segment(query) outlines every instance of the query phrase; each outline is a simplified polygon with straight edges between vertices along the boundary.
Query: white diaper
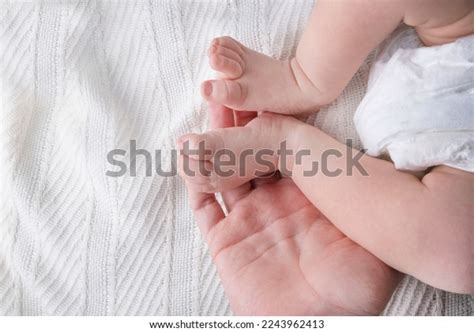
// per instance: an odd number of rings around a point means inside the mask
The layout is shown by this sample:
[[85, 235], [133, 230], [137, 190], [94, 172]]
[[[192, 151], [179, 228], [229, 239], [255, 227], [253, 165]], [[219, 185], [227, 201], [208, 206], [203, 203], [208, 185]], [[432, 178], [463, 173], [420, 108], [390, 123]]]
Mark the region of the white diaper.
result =
[[434, 47], [422, 47], [414, 30], [404, 28], [396, 31], [383, 46], [371, 71], [367, 93], [357, 110], [354, 119], [356, 127], [367, 153], [372, 156], [389, 155], [397, 169], [419, 171], [435, 165], [445, 165], [474, 173], [474, 35], [464, 37], [452, 43]]

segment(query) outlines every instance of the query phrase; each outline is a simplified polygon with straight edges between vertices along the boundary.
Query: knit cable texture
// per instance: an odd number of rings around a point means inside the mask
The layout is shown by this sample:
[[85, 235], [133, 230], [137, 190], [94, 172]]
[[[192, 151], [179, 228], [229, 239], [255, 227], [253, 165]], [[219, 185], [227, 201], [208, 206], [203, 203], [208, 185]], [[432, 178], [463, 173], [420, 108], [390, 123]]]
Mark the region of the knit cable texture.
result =
[[[205, 131], [207, 120], [206, 108], [199, 95], [199, 82], [213, 75], [207, 63], [206, 50], [213, 37], [231, 34], [249, 47], [278, 58], [288, 58], [294, 51], [313, 4], [311, 0], [235, 0], [65, 1], [0, 1], [0, 315], [230, 315], [231, 311], [213, 264], [193, 220], [182, 181], [178, 177], [146, 176], [145, 158], [137, 157], [137, 176], [127, 173], [120, 177], [107, 176], [106, 171], [115, 169], [107, 162], [107, 153], [114, 149], [130, 150], [131, 140], [141, 149], [163, 151], [156, 166], [169, 171], [175, 139], [183, 133]], [[383, 314], [411, 315], [472, 314], [472, 297], [449, 294], [434, 289], [406, 276]], [[340, 140], [353, 138], [355, 147], [360, 146], [352, 122], [352, 116], [365, 91], [370, 60], [357, 74], [339, 99], [310, 120]]]

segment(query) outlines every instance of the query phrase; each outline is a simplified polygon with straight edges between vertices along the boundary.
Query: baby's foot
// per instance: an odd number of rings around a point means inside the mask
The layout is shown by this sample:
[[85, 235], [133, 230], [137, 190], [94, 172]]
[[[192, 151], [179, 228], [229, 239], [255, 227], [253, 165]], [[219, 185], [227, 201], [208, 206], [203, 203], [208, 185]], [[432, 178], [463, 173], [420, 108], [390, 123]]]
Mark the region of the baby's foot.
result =
[[223, 192], [235, 188], [256, 178], [273, 172], [278, 169], [287, 173], [293, 163], [291, 154], [286, 155], [283, 169], [279, 167], [283, 157], [279, 154], [283, 142], [287, 151], [295, 151], [303, 128], [301, 122], [292, 117], [269, 113], [265, 113], [251, 120], [246, 126], [214, 129], [206, 133], [200, 134], [192, 133], [180, 137], [178, 141], [179, 154], [178, 159], [178, 169], [180, 174], [186, 181], [188, 185], [201, 192]]
[[[230, 37], [221, 37], [213, 40], [209, 50], [210, 66], [219, 73], [219, 79], [206, 81], [201, 86], [202, 95], [209, 102], [224, 105], [235, 110], [262, 111], [269, 111], [278, 113], [293, 114], [316, 110], [317, 106], [311, 95], [313, 91], [297, 79], [305, 74], [294, 65], [293, 61], [279, 61], [265, 55], [249, 49]], [[298, 69], [301, 73], [295, 73]]]

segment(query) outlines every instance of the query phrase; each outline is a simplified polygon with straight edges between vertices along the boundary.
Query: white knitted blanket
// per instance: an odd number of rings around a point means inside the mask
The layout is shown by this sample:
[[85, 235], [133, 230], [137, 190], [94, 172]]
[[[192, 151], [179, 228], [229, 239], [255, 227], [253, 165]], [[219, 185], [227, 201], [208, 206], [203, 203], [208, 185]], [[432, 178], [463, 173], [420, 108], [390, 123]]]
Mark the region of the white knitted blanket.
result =
[[[178, 177], [144, 176], [145, 159], [139, 157], [137, 176], [109, 177], [106, 172], [114, 169], [107, 161], [107, 153], [113, 149], [130, 150], [130, 141], [135, 139], [137, 148], [169, 151], [180, 134], [205, 130], [207, 118], [198, 90], [199, 82], [212, 74], [206, 60], [206, 49], [213, 36], [232, 35], [252, 48], [280, 58], [287, 58], [292, 53], [312, 6], [312, 1], [229, 0], [163, 1], [88, 1], [10, 1], [0, 0], [0, 315], [221, 315], [232, 314], [210, 258], [193, 221], [182, 182]], [[387, 308], [385, 314], [472, 314], [472, 298], [441, 292], [408, 277], [401, 284]], [[369, 66], [364, 65], [341, 97], [330, 107], [317, 115], [316, 123], [339, 139], [355, 138], [351, 115], [364, 94]], [[158, 165], [169, 170], [170, 153], [165, 153]]]

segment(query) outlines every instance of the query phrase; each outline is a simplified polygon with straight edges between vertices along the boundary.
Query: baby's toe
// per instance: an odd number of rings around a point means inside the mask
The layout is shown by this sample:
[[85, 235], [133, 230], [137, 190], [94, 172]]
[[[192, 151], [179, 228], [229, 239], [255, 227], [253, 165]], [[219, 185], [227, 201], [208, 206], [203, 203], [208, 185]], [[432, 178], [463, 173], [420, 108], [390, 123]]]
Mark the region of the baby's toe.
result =
[[213, 40], [209, 49], [210, 64], [213, 69], [223, 74], [223, 78], [234, 79], [239, 78], [243, 75], [245, 68], [244, 46], [239, 43], [231, 37], [220, 37]]
[[201, 88], [201, 92], [204, 98], [209, 102], [225, 105], [225, 106], [236, 109], [243, 105], [245, 98], [246, 93], [243, 86], [237, 81], [231, 80], [211, 80], [203, 82]]
[[179, 156], [178, 163], [178, 172], [181, 177], [189, 184], [202, 187], [207, 187], [208, 189], [202, 191], [208, 192], [213, 190], [213, 166], [212, 162], [204, 160], [196, 160], [186, 156]]
[[243, 56], [245, 51], [246, 47], [231, 37], [225, 36], [223, 37], [219, 37], [214, 39], [211, 44], [211, 47], [216, 46], [221, 46], [229, 49], [232, 50], [241, 56]]
[[241, 77], [243, 73], [243, 69], [242, 62], [239, 58], [235, 58], [231, 50], [220, 47], [219, 53], [212, 54], [210, 57], [210, 66], [215, 70], [223, 74], [224, 78], [232, 79], [236, 79]]

